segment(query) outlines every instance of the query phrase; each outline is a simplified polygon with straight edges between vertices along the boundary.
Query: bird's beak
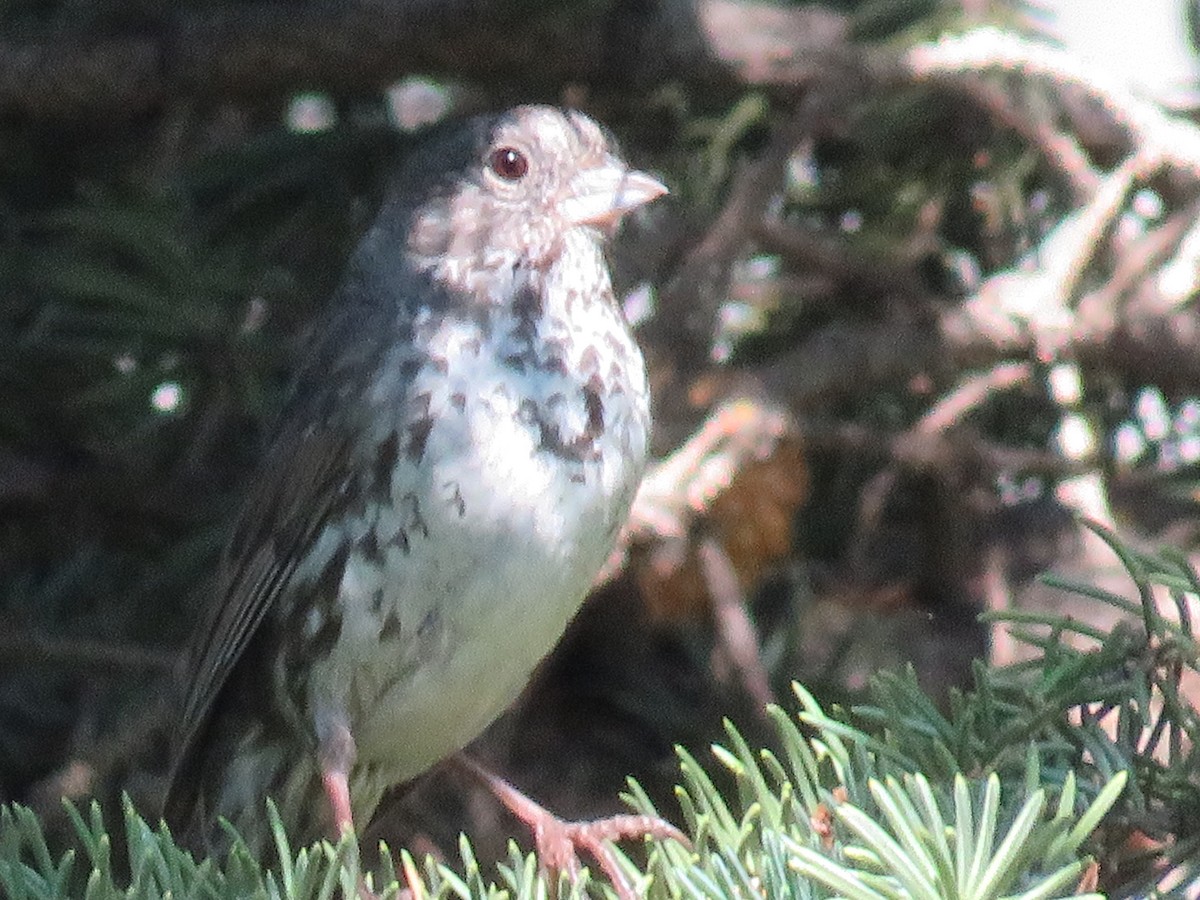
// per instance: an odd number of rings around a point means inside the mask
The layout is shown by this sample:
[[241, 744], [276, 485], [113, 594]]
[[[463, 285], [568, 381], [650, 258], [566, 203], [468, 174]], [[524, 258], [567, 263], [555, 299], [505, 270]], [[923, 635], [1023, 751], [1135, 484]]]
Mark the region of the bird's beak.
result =
[[614, 226], [628, 212], [667, 193], [667, 188], [659, 181], [644, 173], [630, 170], [614, 160], [604, 165], [585, 170], [574, 179], [569, 195], [559, 201], [558, 208], [564, 219], [573, 225], [594, 225], [604, 227]]

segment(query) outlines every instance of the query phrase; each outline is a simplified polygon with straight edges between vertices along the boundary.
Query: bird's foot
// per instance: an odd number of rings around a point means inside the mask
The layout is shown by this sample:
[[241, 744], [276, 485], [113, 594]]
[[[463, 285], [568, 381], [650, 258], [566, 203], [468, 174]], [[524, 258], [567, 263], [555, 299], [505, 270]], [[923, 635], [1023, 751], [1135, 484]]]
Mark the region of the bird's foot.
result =
[[580, 872], [579, 850], [585, 852], [595, 860], [622, 900], [637, 900], [638, 896], [626, 872], [622, 869], [612, 845], [616, 841], [648, 837], [673, 840], [690, 847], [690, 841], [682, 832], [663, 819], [642, 815], [620, 815], [600, 819], [574, 822], [563, 820], [535, 802], [512, 785], [460, 753], [455, 759], [460, 766], [484, 783], [515, 816], [531, 828], [540, 864], [548, 872], [565, 872], [574, 880]]

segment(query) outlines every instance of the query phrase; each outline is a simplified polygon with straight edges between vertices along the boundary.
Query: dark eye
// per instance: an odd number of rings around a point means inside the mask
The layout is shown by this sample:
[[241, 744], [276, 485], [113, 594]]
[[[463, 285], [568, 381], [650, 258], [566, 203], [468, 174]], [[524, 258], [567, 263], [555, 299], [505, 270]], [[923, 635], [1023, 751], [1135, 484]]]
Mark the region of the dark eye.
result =
[[512, 181], [518, 180], [526, 174], [529, 166], [527, 158], [522, 152], [512, 147], [503, 147], [495, 150], [490, 154], [488, 162], [490, 168], [496, 175], [505, 180]]

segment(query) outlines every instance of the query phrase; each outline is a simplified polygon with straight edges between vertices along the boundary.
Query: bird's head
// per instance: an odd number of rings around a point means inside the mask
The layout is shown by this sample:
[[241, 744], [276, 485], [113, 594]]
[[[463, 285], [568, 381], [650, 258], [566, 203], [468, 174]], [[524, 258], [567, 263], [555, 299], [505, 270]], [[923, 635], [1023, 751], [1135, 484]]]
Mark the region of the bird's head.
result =
[[489, 273], [550, 266], [575, 237], [598, 243], [611, 233], [624, 214], [666, 193], [666, 188], [654, 178], [629, 168], [602, 129], [582, 113], [541, 106], [525, 106], [501, 114], [474, 119], [447, 133], [446, 139], [431, 141], [408, 165], [409, 171], [439, 166], [443, 177], [425, 181], [423, 192], [414, 199], [406, 246], [419, 266], [460, 287], [472, 288]]

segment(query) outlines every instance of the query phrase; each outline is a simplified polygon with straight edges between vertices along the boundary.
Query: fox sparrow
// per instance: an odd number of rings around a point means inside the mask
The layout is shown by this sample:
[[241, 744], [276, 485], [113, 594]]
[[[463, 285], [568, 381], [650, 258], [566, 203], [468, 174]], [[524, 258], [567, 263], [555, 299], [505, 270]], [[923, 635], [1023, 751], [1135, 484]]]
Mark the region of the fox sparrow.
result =
[[222, 841], [217, 817], [226, 817], [255, 848], [268, 842], [263, 801], [272, 796], [293, 838], [307, 841], [367, 822], [387, 787], [411, 778], [473, 739], [512, 701], [571, 619], [610, 550], [628, 511], [646, 461], [649, 414], [644, 362], [617, 305], [602, 251], [604, 240], [624, 213], [666, 192], [656, 180], [626, 168], [594, 121], [576, 112], [524, 107], [443, 127], [408, 158], [311, 341], [272, 446], [222, 561], [215, 609], [196, 646], [165, 817], [185, 840], [208, 846]]

